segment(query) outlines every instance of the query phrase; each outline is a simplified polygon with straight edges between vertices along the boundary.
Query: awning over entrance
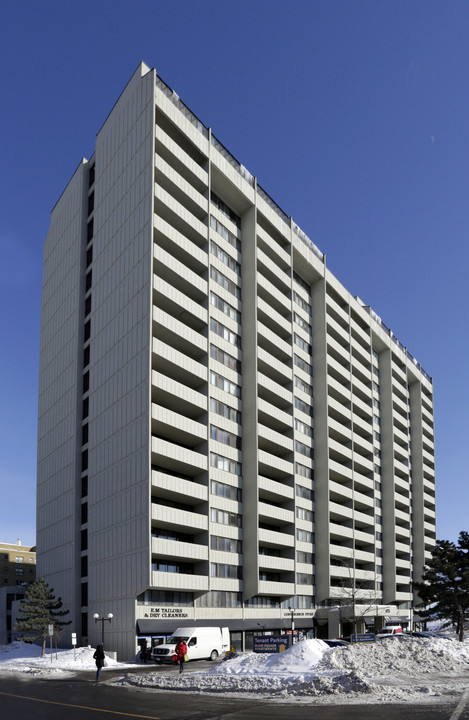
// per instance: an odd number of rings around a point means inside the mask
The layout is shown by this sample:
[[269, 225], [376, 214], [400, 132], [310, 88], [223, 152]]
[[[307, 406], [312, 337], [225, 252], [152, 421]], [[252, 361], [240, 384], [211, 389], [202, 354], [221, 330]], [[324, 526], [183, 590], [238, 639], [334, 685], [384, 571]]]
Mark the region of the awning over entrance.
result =
[[[228, 626], [230, 632], [272, 630], [279, 630], [285, 632], [291, 629], [291, 620], [288, 618], [277, 619], [271, 618], [258, 618], [254, 619], [214, 619], [180, 620], [137, 619], [137, 635], [166, 635], [170, 634], [180, 627], [192, 627], [196, 625], [215, 627]], [[313, 618], [294, 618], [294, 625], [295, 629], [307, 630], [313, 629], [314, 625]]]

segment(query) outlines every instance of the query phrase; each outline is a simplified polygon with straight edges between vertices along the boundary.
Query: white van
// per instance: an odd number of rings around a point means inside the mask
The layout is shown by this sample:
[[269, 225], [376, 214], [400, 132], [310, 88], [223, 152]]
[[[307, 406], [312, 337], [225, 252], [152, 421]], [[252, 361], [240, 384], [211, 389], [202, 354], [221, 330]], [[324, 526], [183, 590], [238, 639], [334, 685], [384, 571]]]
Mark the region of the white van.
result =
[[402, 626], [398, 625], [387, 625], [380, 630], [376, 635], [376, 639], [380, 639], [385, 638], [396, 635], [403, 635], [403, 630]]
[[167, 662], [172, 662], [172, 657], [174, 653], [177, 642], [182, 637], [188, 649], [188, 660], [205, 659], [216, 660], [218, 656], [223, 654], [230, 649], [229, 627], [218, 627], [196, 626], [190, 627], [178, 628], [169, 639], [167, 643], [156, 646], [152, 650], [152, 658], [156, 663]]

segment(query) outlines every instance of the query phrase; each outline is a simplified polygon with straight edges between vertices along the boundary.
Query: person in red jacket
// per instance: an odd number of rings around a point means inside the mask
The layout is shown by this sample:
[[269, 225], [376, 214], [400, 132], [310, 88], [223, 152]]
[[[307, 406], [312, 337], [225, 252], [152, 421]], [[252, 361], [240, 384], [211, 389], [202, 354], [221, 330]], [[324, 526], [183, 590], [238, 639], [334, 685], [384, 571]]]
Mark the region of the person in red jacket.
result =
[[188, 651], [187, 646], [183, 638], [179, 638], [178, 642], [175, 649], [176, 658], [179, 663], [179, 673], [183, 672], [185, 657]]

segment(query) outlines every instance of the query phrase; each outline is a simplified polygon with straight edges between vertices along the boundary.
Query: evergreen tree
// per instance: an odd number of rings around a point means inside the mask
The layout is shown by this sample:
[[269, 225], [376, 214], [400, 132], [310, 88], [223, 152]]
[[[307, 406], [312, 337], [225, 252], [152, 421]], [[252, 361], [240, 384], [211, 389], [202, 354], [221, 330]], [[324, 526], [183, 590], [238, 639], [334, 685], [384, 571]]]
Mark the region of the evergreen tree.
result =
[[53, 591], [42, 577], [35, 582], [31, 584], [26, 591], [25, 598], [21, 601], [19, 606], [20, 612], [15, 629], [19, 633], [25, 633], [24, 642], [32, 642], [42, 637], [42, 656], [44, 656], [47, 637], [49, 636], [49, 625], [54, 625], [54, 633], [59, 632], [62, 627], [70, 624], [72, 620], [66, 621], [58, 619], [68, 614], [68, 610], [62, 610], [62, 601], [60, 597], [56, 599]]
[[427, 606], [427, 610], [418, 614], [427, 619], [435, 617], [449, 620], [456, 629], [460, 641], [464, 641], [464, 622], [469, 618], [469, 533], [464, 531], [459, 534], [458, 544], [444, 540], [438, 540], [432, 553], [432, 557], [422, 574], [422, 582], [413, 584], [423, 603]]

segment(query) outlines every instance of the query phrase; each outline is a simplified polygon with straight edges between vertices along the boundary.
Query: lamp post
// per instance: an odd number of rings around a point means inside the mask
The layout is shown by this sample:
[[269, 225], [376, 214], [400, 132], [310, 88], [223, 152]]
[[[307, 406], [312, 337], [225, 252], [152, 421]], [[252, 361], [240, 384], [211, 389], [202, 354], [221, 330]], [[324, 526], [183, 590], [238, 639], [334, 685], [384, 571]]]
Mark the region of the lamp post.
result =
[[291, 627], [292, 641], [292, 645], [294, 642], [294, 609], [289, 606], [288, 605], [288, 609], [291, 614]]
[[107, 617], [102, 616], [101, 618], [97, 612], [93, 616], [95, 622], [101, 622], [102, 628], [102, 639], [101, 641], [104, 648], [104, 624], [106, 621], [111, 622], [113, 617], [113, 613], [108, 613]]

